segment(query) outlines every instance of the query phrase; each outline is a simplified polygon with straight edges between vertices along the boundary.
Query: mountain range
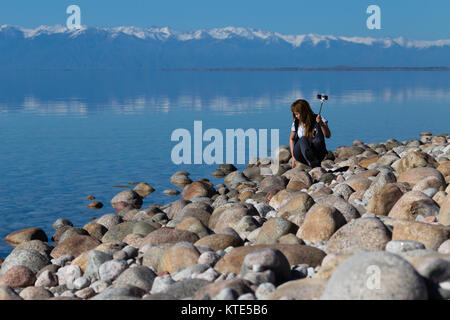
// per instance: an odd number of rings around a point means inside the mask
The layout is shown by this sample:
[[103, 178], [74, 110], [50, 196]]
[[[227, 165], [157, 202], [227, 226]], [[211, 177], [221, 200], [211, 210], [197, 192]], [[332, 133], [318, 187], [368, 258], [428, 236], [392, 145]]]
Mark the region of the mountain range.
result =
[[407, 39], [403, 37], [393, 38], [351, 37], [311, 34], [287, 35], [279, 33], [240, 27], [213, 28], [182, 32], [163, 27], [140, 28], [136, 27], [82, 27], [77, 30], [70, 30], [63, 26], [41, 26], [34, 29], [27, 29], [19, 26], [4, 25], [0, 27], [0, 69], [148, 69], [245, 68], [331, 68], [347, 66], [354, 67], [397, 67], [410, 68], [433, 67], [450, 67], [450, 39], [432, 41]]

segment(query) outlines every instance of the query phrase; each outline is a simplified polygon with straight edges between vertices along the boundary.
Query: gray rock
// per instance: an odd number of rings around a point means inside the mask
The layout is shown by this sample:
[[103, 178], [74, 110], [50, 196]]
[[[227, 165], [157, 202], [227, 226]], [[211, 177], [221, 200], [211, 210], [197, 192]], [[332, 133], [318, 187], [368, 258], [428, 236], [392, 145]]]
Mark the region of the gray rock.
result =
[[423, 279], [408, 262], [397, 255], [387, 252], [364, 252], [356, 254], [341, 262], [331, 276], [320, 298], [322, 300], [419, 300], [428, 298], [427, 288]]
[[267, 213], [273, 210], [274, 210], [274, 208], [267, 204], [263, 202], [261, 202], [255, 205], [254, 206], [260, 216], [264, 218], [265, 216], [266, 218]]
[[171, 285], [175, 283], [175, 282], [170, 275], [165, 275], [167, 276], [159, 276], [154, 279], [150, 293], [152, 294], [163, 293], [165, 293], [167, 289], [168, 290]]
[[108, 281], [99, 280], [94, 282], [93, 281], [89, 287], [93, 289], [95, 293], [100, 293], [104, 291], [110, 286], [110, 282]]
[[107, 242], [111, 242], [122, 241], [126, 235], [133, 233], [141, 234], [145, 236], [156, 229], [155, 227], [143, 221], [127, 221], [116, 225], [112, 227], [106, 232], [102, 238], [103, 243]]
[[132, 190], [124, 190], [115, 195], [112, 199], [110, 203], [115, 208], [116, 212], [120, 212], [123, 208], [140, 209], [143, 203], [142, 198], [138, 193]]
[[62, 267], [58, 269], [57, 274], [59, 282], [59, 285], [65, 285], [69, 289], [74, 289], [74, 285], [73, 284], [74, 280], [82, 276], [82, 271], [78, 265], [67, 265], [69, 266]]
[[269, 282], [264, 282], [266, 283], [261, 283], [255, 291], [255, 295], [258, 300], [262, 300], [269, 296], [270, 294], [276, 290], [276, 288], [273, 284]]
[[61, 256], [55, 259], [51, 259], [51, 263], [55, 265], [63, 267], [64, 266], [73, 260], [74, 260], [75, 257], [69, 254], [68, 254]]
[[140, 298], [140, 296], [144, 294], [140, 289], [133, 287], [108, 287], [107, 289], [98, 294], [92, 298], [90, 299], [93, 300], [124, 300], [128, 298]]
[[80, 290], [89, 287], [90, 283], [90, 280], [86, 277], [83, 276], [78, 278], [73, 281], [73, 288], [77, 290]]
[[253, 284], [255, 285], [259, 285], [262, 283], [267, 283], [265, 282], [276, 284], [277, 282], [276, 277], [274, 271], [270, 270], [260, 271], [251, 271], [246, 273], [242, 278], [249, 281]]
[[223, 288], [214, 298], [214, 300], [236, 300], [239, 296], [239, 295], [234, 289], [230, 288]]
[[100, 265], [101, 265], [107, 261], [112, 260], [113, 256], [109, 254], [101, 251], [95, 250], [91, 250], [88, 255], [85, 271], [84, 275], [89, 278], [92, 279], [100, 279], [99, 270]]
[[360, 217], [360, 214], [356, 208], [345, 200], [344, 199], [334, 195], [324, 195], [314, 199], [317, 203], [322, 205], [336, 208], [344, 217], [347, 222]]
[[0, 271], [0, 277], [13, 266], [22, 265], [28, 268], [35, 273], [36, 273], [41, 269], [50, 263], [49, 259], [47, 257], [36, 250], [32, 249], [25, 249], [11, 252], [2, 263]]
[[202, 264], [210, 266], [214, 266], [221, 257], [220, 255], [213, 251], [207, 251], [205, 252], [204, 252], [200, 255], [198, 260], [198, 264]]
[[264, 249], [253, 251], [246, 255], [243, 261], [241, 269], [241, 275], [244, 276], [249, 272], [253, 271], [253, 266], [258, 264], [261, 271], [270, 270], [274, 272], [277, 284], [280, 284], [286, 281], [290, 280], [291, 271], [290, 269], [290, 265], [287, 259], [281, 251], [277, 249], [273, 248]]
[[58, 218], [52, 225], [53, 229], [56, 230], [60, 228], [61, 227], [65, 226], [69, 226], [73, 227], [73, 223], [72, 222], [68, 220], [63, 218]]
[[134, 266], [136, 267], [131, 267], [121, 273], [114, 283], [115, 287], [119, 287], [127, 285], [131, 285], [142, 289], [146, 291], [150, 291], [152, 287], [154, 279], [156, 278], [156, 274], [149, 268], [144, 266]]
[[392, 253], [397, 253], [421, 249], [425, 249], [425, 247], [423, 243], [415, 241], [407, 240], [390, 240], [386, 245], [386, 246], [385, 250]]
[[118, 224], [123, 222], [123, 218], [118, 215], [114, 214], [106, 214], [102, 216], [99, 219], [95, 220], [95, 222], [104, 226], [108, 229], [109, 229]]
[[34, 285], [37, 287], [53, 287], [58, 285], [58, 280], [54, 273], [49, 270], [45, 270], [39, 275]]
[[198, 279], [187, 279], [175, 283], [168, 288], [165, 292], [165, 293], [173, 296], [177, 299], [183, 299], [188, 297], [192, 297], [200, 288], [210, 283], [209, 281]]
[[210, 266], [206, 264], [197, 264], [185, 268], [180, 270], [175, 271], [172, 275], [172, 277], [175, 281], [186, 280], [184, 279], [189, 279], [195, 274], [200, 274], [207, 270]]
[[391, 233], [383, 223], [378, 218], [359, 218], [351, 221], [342, 227], [334, 233], [328, 242], [326, 250], [327, 253], [333, 253], [344, 250], [348, 250], [358, 248], [375, 251], [380, 250], [384, 250], [386, 245], [391, 239]]
[[367, 203], [372, 197], [376, 191], [380, 189], [385, 185], [389, 183], [395, 183], [396, 179], [395, 175], [391, 172], [386, 172], [380, 171], [380, 172], [370, 186], [365, 192], [362, 200]]
[[112, 281], [120, 275], [128, 266], [125, 260], [109, 260], [100, 265], [99, 270], [99, 276], [101, 280], [108, 281]]
[[17, 251], [27, 249], [31, 249], [35, 250], [39, 252], [43, 255], [49, 257], [51, 252], [54, 248], [55, 247], [46, 242], [40, 241], [42, 240], [29, 240], [31, 241], [26, 241], [21, 243], [15, 247], [13, 251]]
[[243, 294], [236, 300], [257, 300], [254, 294], [252, 293], [245, 293], [247, 294]]

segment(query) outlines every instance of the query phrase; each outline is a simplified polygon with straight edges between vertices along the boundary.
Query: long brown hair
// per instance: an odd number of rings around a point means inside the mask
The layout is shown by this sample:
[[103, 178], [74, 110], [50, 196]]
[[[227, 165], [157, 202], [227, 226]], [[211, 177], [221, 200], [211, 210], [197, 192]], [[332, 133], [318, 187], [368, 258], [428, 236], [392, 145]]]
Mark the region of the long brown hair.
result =
[[[313, 138], [314, 130], [315, 119], [314, 114], [308, 102], [302, 99], [298, 99], [291, 105], [291, 109], [293, 118], [295, 125], [296, 130], [301, 123], [304, 129], [304, 134], [309, 140]], [[296, 112], [300, 114], [300, 120], [297, 120], [294, 114]]]

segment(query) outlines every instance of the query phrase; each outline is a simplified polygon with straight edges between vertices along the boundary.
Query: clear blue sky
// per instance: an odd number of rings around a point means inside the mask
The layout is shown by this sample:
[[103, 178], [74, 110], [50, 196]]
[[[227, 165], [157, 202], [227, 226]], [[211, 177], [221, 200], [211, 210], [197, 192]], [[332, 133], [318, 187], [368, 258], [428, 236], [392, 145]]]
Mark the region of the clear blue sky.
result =
[[[68, 5], [75, 4], [80, 6], [82, 11], [82, 24], [89, 26], [128, 26], [132, 25], [140, 27], [165, 26], [182, 31], [216, 27], [235, 26], [249, 27], [288, 34], [316, 33], [349, 36], [354, 35], [380, 37], [389, 36], [393, 37], [402, 36], [415, 39], [425, 40], [450, 39], [450, 0], [423, 1], [419, 0], [315, 0], [189, 0], [19, 0], [0, 0], [0, 24], [18, 25], [30, 28], [45, 25], [65, 24], [67, 18], [66, 9]], [[365, 11], [372, 3], [381, 7], [381, 30], [367, 30], [366, 21], [369, 16]]]

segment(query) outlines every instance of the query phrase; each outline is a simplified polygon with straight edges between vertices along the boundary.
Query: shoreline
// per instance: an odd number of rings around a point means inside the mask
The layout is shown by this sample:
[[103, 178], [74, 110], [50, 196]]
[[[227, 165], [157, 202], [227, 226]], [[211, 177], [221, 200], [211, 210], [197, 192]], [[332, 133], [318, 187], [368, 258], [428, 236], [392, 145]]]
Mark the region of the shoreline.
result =
[[[0, 289], [8, 299], [186, 299], [270, 300], [290, 299], [450, 299], [450, 288], [444, 271], [450, 264], [450, 135], [421, 132], [419, 137], [401, 142], [393, 139], [377, 143], [366, 143], [356, 140], [349, 146], [341, 146], [329, 152], [321, 167], [313, 168], [300, 164], [291, 168], [289, 147], [281, 146], [275, 152], [281, 164], [277, 175], [270, 175], [271, 158], [251, 159], [243, 172], [228, 164], [219, 165], [213, 176], [225, 180], [214, 186], [207, 177], [192, 181], [188, 172], [180, 171], [173, 174], [169, 181], [180, 190], [181, 198], [172, 190], [177, 200], [142, 208], [142, 200], [155, 190], [146, 183], [138, 183], [132, 188], [120, 192], [110, 201], [116, 212], [102, 216], [81, 226], [75, 226], [63, 217], [54, 222], [55, 234], [48, 235], [38, 227], [19, 230], [8, 235], [5, 240], [16, 248], [1, 262]], [[367, 267], [378, 266], [383, 277], [373, 283], [382, 289], [375, 292], [367, 283]], [[435, 286], [425, 286], [430, 280]]]

